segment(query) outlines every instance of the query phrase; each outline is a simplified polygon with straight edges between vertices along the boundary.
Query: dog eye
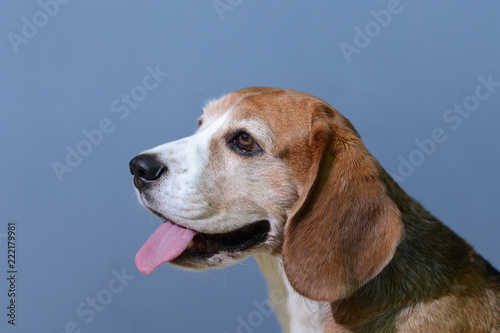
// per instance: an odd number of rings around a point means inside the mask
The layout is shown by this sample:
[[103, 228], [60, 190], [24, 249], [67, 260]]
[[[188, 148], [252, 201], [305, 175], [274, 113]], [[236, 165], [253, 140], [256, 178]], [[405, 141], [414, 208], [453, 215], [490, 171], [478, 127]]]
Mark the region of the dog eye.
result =
[[256, 141], [251, 135], [246, 132], [238, 132], [233, 138], [230, 143], [232, 149], [239, 154], [244, 155], [250, 155], [261, 152], [263, 151]]
[[250, 151], [255, 150], [258, 146], [255, 141], [254, 138], [247, 133], [243, 132], [244, 133], [239, 134], [237, 138], [237, 142], [240, 148]]

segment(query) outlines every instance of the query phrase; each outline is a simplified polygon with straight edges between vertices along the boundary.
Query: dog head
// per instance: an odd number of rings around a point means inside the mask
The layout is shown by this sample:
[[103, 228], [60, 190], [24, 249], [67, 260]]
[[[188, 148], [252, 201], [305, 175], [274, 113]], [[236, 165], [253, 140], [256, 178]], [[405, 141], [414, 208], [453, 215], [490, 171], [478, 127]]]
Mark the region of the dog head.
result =
[[286, 275], [292, 286], [302, 295], [317, 300], [332, 300], [345, 297], [378, 274], [391, 259], [403, 233], [398, 209], [388, 197], [381, 176], [381, 167], [367, 151], [357, 132], [347, 119], [325, 102], [313, 96], [295, 91], [270, 88], [249, 88], [234, 92], [207, 104], [198, 122], [199, 128], [194, 135], [150, 149], [132, 159], [130, 166], [139, 200], [150, 211], [165, 221], [138, 253], [136, 262], [140, 270], [149, 275], [163, 261], [193, 269], [228, 266], [256, 253], [282, 255]]

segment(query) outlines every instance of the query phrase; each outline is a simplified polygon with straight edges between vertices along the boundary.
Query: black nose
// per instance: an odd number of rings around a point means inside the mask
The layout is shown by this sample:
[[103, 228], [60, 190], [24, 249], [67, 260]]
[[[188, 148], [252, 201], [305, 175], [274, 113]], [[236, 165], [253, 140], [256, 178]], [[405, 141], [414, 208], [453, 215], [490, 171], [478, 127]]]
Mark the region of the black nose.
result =
[[129, 163], [130, 171], [133, 176], [134, 174], [134, 185], [138, 190], [142, 190], [148, 184], [157, 181], [166, 170], [167, 168], [156, 159], [153, 155], [145, 154], [140, 154], [132, 159]]

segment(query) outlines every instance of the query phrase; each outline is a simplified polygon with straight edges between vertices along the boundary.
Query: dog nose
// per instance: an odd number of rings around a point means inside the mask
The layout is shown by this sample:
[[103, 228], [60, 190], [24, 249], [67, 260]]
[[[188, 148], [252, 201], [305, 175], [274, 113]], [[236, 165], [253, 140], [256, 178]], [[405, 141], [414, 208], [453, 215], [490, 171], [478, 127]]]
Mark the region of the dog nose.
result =
[[166, 170], [167, 168], [156, 159], [153, 155], [145, 154], [140, 154], [132, 159], [129, 164], [130, 171], [134, 178], [134, 185], [138, 190], [142, 190], [148, 184], [157, 181]]

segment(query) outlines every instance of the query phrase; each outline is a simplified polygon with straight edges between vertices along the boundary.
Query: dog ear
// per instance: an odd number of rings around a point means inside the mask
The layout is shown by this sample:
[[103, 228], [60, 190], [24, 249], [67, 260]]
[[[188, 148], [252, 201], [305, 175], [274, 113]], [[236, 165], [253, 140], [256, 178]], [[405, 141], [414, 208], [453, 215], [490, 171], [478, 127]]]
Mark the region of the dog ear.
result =
[[328, 105], [320, 105], [312, 121], [311, 134], [312, 165], [302, 191], [286, 223], [283, 246], [283, 257], [284, 269], [292, 287], [300, 294], [311, 299], [321, 301], [332, 301], [347, 297], [378, 274], [390, 261], [404, 233], [399, 210], [386, 193], [386, 188], [381, 179], [381, 167], [369, 153], [351, 123], [338, 112]]

